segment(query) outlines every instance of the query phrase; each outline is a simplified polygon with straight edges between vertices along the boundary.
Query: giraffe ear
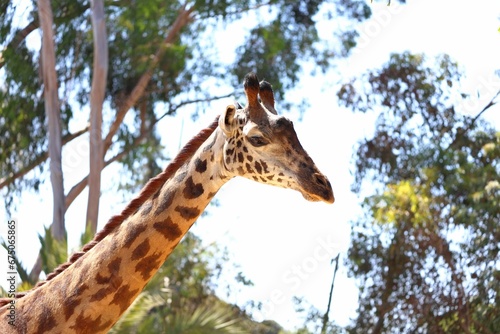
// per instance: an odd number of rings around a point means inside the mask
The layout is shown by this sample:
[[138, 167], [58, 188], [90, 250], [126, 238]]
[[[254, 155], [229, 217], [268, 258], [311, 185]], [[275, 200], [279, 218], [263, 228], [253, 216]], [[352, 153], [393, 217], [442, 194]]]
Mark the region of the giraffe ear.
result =
[[233, 132], [234, 126], [233, 122], [236, 110], [236, 107], [233, 105], [228, 105], [226, 108], [225, 112], [220, 116], [219, 121], [219, 127], [223, 130], [226, 135], [226, 136], [230, 136]]

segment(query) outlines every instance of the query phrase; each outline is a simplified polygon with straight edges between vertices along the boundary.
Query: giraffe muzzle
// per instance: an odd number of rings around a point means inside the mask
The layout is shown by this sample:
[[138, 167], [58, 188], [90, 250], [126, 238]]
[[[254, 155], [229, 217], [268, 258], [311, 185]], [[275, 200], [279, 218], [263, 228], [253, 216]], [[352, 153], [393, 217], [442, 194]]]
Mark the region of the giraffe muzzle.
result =
[[322, 201], [331, 204], [335, 201], [333, 190], [329, 181], [326, 176], [318, 172], [312, 174], [310, 178], [310, 182], [303, 184], [303, 189], [301, 192], [304, 198], [309, 201]]

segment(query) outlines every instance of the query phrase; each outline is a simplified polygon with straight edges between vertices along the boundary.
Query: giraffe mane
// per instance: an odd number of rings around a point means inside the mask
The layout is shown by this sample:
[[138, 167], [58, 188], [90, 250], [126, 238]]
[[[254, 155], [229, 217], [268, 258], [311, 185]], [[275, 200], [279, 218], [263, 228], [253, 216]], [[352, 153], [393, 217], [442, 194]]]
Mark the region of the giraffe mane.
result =
[[[197, 150], [217, 128], [219, 116], [217, 116], [213, 122], [206, 128], [202, 130], [186, 144], [172, 161], [160, 174], [149, 180], [147, 184], [143, 187], [139, 195], [130, 201], [120, 214], [111, 217], [101, 231], [95, 234], [94, 238], [84, 246], [81, 251], [73, 254], [68, 261], [58, 266], [52, 273], [48, 274], [46, 280], [38, 282], [31, 290], [16, 293], [15, 299], [24, 297], [28, 293], [40, 287], [57, 276], [69, 267], [125, 221], [125, 219], [135, 213], [145, 201], [158, 191], [165, 182], [189, 159], [190, 159]], [[0, 298], [0, 307], [9, 303], [12, 298]]]

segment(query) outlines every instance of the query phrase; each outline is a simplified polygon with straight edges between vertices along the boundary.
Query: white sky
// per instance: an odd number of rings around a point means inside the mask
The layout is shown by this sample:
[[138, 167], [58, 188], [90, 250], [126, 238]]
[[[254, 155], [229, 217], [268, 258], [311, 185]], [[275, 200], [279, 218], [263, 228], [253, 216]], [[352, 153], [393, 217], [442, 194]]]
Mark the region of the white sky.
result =
[[[500, 87], [500, 81], [492, 76], [494, 70], [500, 69], [500, 2], [493, 0], [476, 1], [428, 0], [415, 0], [402, 7], [394, 1], [390, 7], [375, 3], [371, 5], [374, 11], [372, 19], [361, 26], [361, 44], [348, 60], [343, 61], [339, 69], [324, 76], [310, 77], [306, 72], [299, 86], [287, 97], [304, 96], [309, 97], [311, 106], [299, 122], [299, 112], [292, 110], [286, 115], [294, 121], [300, 140], [322, 172], [328, 176], [333, 186], [336, 200], [333, 205], [306, 202], [299, 193], [257, 184], [243, 179], [235, 179], [224, 186], [217, 196], [221, 207], [209, 207], [209, 215], [200, 219], [192, 229], [207, 244], [214, 242], [229, 249], [231, 260], [240, 266], [244, 275], [255, 283], [254, 287], [232, 292], [229, 301], [241, 304], [248, 300], [263, 301], [264, 311], [255, 313], [257, 320], [273, 319], [289, 330], [300, 323], [291, 301], [292, 296], [303, 297], [323, 313], [326, 309], [333, 270], [330, 260], [340, 251], [344, 257], [349, 243], [350, 223], [360, 212], [359, 199], [350, 192], [352, 161], [356, 141], [372, 132], [374, 124], [372, 115], [354, 114], [337, 106], [335, 84], [359, 74], [369, 68], [378, 68], [389, 59], [389, 53], [408, 50], [433, 55], [447, 52], [467, 70], [468, 86], [472, 92], [480, 91], [482, 100], [469, 102], [464, 106], [472, 113], [479, 110]], [[30, 269], [35, 259], [39, 246], [37, 235], [51, 220], [51, 203], [50, 184], [47, 180], [39, 194], [25, 194], [16, 216], [19, 222], [18, 239], [18, 252], [25, 265]], [[174, 155], [178, 148], [178, 138], [183, 143], [209, 123], [217, 113], [233, 100], [228, 99], [213, 104], [213, 109], [203, 115], [194, 125], [187, 113], [181, 113], [179, 117], [166, 119], [161, 125], [169, 154]], [[354, 315], [357, 303], [357, 290], [353, 280], [348, 278], [345, 269], [342, 265], [336, 279], [330, 318], [345, 326]], [[64, 151], [65, 179], [66, 190], [87, 173], [86, 142], [83, 138]], [[112, 215], [121, 211], [127, 201], [109, 191], [114, 189], [117, 178], [115, 168], [110, 167], [103, 172], [104, 183], [100, 217], [100, 227]], [[66, 216], [71, 248], [76, 246], [84, 223], [87, 195], [85, 191], [70, 208]], [[0, 255], [0, 284], [4, 285], [8, 258], [2, 248]], [[220, 37], [229, 45], [236, 45], [228, 41], [239, 38], [231, 35], [231, 28]], [[496, 121], [500, 121], [497, 108], [484, 115]], [[333, 22], [321, 24], [323, 34], [331, 32]], [[0, 236], [6, 236], [6, 225], [1, 224]]]

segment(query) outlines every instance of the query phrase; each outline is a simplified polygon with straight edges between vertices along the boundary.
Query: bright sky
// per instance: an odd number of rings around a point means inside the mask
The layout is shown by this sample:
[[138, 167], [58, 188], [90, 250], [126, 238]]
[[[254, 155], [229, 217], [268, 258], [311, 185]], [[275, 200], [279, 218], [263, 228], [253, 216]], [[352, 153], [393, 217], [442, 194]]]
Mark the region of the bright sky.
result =
[[[370, 68], [378, 68], [387, 61], [391, 52], [413, 51], [433, 55], [447, 52], [467, 70], [469, 89], [481, 92], [481, 101], [470, 101], [463, 106], [472, 113], [479, 111], [500, 87], [500, 81], [492, 76], [494, 71], [500, 68], [500, 2], [493, 0], [476, 1], [428, 0], [413, 0], [402, 6], [393, 1], [390, 8], [383, 4], [372, 4], [373, 18], [361, 26], [361, 43], [352, 56], [336, 70], [324, 76], [311, 77], [306, 72], [296, 91], [286, 96], [308, 96], [311, 105], [300, 122], [296, 109], [286, 114], [293, 120], [301, 142], [323, 173], [327, 175], [333, 185], [336, 201], [333, 205], [306, 202], [300, 194], [289, 190], [277, 189], [240, 179], [233, 180], [224, 186], [217, 196], [220, 207], [209, 207], [209, 215], [200, 219], [192, 229], [207, 244], [214, 242], [229, 249], [231, 260], [240, 266], [244, 275], [255, 283], [254, 287], [232, 292], [229, 301], [241, 304], [249, 300], [264, 302], [263, 311], [254, 313], [257, 320], [274, 319], [287, 329], [303, 323], [297, 317], [291, 300], [293, 296], [303, 297], [323, 313], [326, 309], [333, 270], [330, 260], [340, 251], [344, 257], [349, 244], [350, 222], [359, 212], [359, 199], [350, 192], [353, 151], [357, 141], [373, 131], [373, 115], [355, 114], [338, 107], [335, 97], [335, 85]], [[25, 265], [31, 269], [39, 246], [37, 235], [51, 218], [50, 182], [43, 184], [41, 194], [25, 194], [16, 216], [19, 222], [18, 239], [18, 252]], [[168, 119], [161, 124], [168, 151], [172, 155], [176, 153], [178, 137], [184, 143], [214, 118], [232, 99], [213, 103], [213, 109], [204, 115], [194, 124], [188, 115]], [[355, 314], [357, 302], [357, 290], [353, 280], [347, 277], [346, 271], [342, 265], [337, 275], [330, 317], [340, 325], [346, 325]], [[66, 190], [87, 173], [87, 141], [83, 139], [64, 151], [65, 182]], [[112, 193], [117, 180], [116, 169], [111, 168], [104, 171], [102, 180], [111, 180], [104, 184], [100, 216], [100, 227], [112, 215], [121, 211], [127, 201]], [[71, 207], [66, 216], [67, 225], [71, 229], [69, 237], [71, 247], [76, 247], [85, 216], [87, 195], [85, 191]], [[4, 286], [7, 265], [5, 251], [0, 251], [0, 284]], [[321, 25], [322, 31], [326, 36], [332, 30], [332, 22]], [[227, 29], [220, 39], [227, 41], [237, 36], [230, 36], [232, 29]], [[6, 236], [6, 225], [1, 224], [0, 235]], [[493, 118], [497, 110], [484, 115]]]

